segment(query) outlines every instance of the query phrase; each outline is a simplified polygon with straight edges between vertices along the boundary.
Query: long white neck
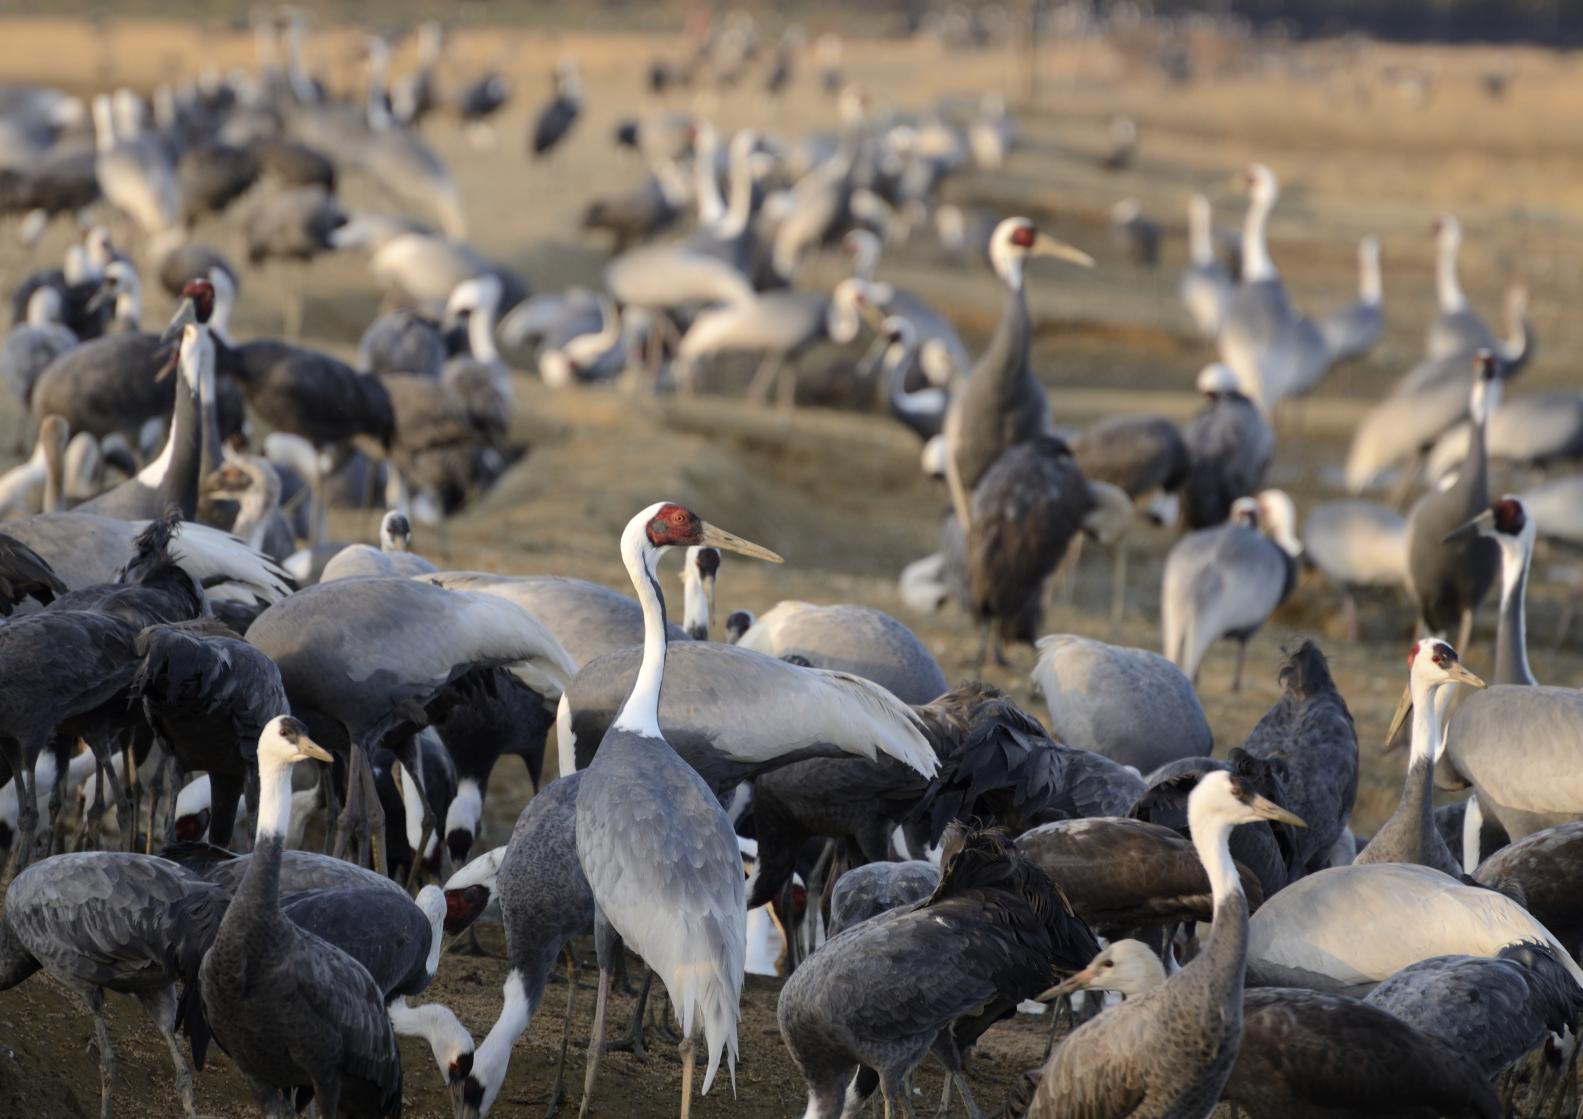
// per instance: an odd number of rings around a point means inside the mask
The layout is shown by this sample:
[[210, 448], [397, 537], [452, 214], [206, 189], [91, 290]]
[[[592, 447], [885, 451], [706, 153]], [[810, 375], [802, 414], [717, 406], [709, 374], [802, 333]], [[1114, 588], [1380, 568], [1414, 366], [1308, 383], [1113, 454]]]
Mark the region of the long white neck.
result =
[[666, 159], [655, 162], [652, 167], [652, 171], [661, 193], [667, 204], [674, 208], [681, 208], [689, 198], [690, 190], [683, 172], [675, 161]]
[[709, 624], [709, 602], [707, 590], [703, 579], [697, 572], [693, 563], [689, 562], [684, 569], [683, 589], [684, 603], [684, 630], [696, 640], [707, 639]]
[[428, 1044], [436, 1062], [444, 1072], [448, 1072], [453, 1057], [466, 1050], [462, 1044], [470, 1044], [470, 1039], [460, 1022], [449, 1008], [439, 1003], [429, 1003], [414, 1007], [408, 1006], [405, 996], [400, 996], [388, 1003], [387, 1010], [394, 1034], [421, 1038]]
[[1254, 282], [1278, 279], [1279, 275], [1269, 254], [1266, 236], [1267, 221], [1275, 200], [1267, 191], [1259, 190], [1253, 195], [1246, 215], [1243, 242], [1243, 282]]
[[[1501, 579], [1500, 626], [1511, 631], [1498, 634], [1497, 657], [1497, 684], [1514, 679], [1530, 681], [1535, 679], [1528, 659], [1526, 641], [1526, 585], [1531, 559], [1532, 539], [1526, 534], [1516, 539], [1503, 535], [1499, 537], [1502, 570]], [[1504, 658], [1514, 662], [1508, 667], [1500, 663]]]
[[648, 545], [645, 520], [640, 517], [629, 523], [622, 537], [623, 560], [643, 610], [644, 620], [644, 640], [641, 664], [632, 690], [612, 726], [652, 738], [662, 738], [658, 721], [658, 708], [663, 679], [667, 646], [667, 634], [664, 602], [654, 570], [659, 551]]
[[235, 302], [234, 290], [228, 281], [223, 280], [214, 284], [214, 301], [208, 325], [209, 332], [227, 343], [231, 340], [230, 324]]
[[1196, 195], [1190, 201], [1188, 215], [1190, 258], [1193, 265], [1201, 267], [1208, 266], [1214, 262], [1214, 252], [1212, 236], [1212, 219], [1209, 201], [1203, 195]]
[[697, 198], [699, 224], [707, 226], [716, 226], [725, 218], [725, 203], [721, 196], [716, 173], [718, 144], [713, 129], [705, 128], [700, 135], [694, 158], [695, 191]]
[[1467, 300], [1459, 282], [1458, 269], [1458, 256], [1460, 245], [1460, 235], [1449, 231], [1442, 234], [1440, 240], [1437, 267], [1437, 294], [1442, 313], [1454, 313], [1467, 309]]
[[1368, 306], [1377, 307], [1382, 304], [1382, 284], [1378, 242], [1372, 237], [1364, 240], [1359, 248], [1360, 282], [1359, 289], [1360, 301]]
[[259, 810], [257, 826], [257, 839], [260, 843], [267, 837], [277, 837], [284, 843], [289, 832], [292, 814], [291, 764], [273, 759], [260, 752], [258, 759], [260, 783], [259, 790]]
[[493, 365], [499, 363], [500, 359], [494, 336], [497, 309], [494, 302], [487, 299], [469, 315], [468, 324], [469, 346], [474, 358], [480, 362]]
[[278, 494], [271, 493], [266, 480], [255, 475], [251, 486], [242, 493], [238, 501], [238, 513], [232, 530], [235, 535], [244, 538], [252, 549], [261, 550], [268, 530], [270, 517], [278, 503]]
[[1242, 893], [1242, 885], [1229, 849], [1229, 836], [1234, 824], [1213, 813], [1206, 813], [1198, 820], [1193, 820], [1190, 810], [1189, 826], [1194, 847], [1210, 881], [1214, 909], [1218, 911], [1224, 901]]
[[515, 1042], [528, 1028], [534, 1010], [529, 1002], [521, 973], [513, 968], [508, 974], [503, 985], [503, 1002], [501, 1014], [482, 1043], [478, 1046], [474, 1057], [473, 1074], [485, 1088], [482, 1110], [487, 1111], [492, 1104], [503, 1082], [511, 1051]]
[[1439, 743], [1441, 727], [1437, 706], [1447, 688], [1432, 689], [1414, 679], [1411, 686], [1413, 698], [1413, 708], [1409, 763], [1409, 770], [1422, 761], [1432, 765]]
[[881, 247], [878, 238], [863, 237], [858, 240], [853, 262], [853, 276], [867, 282], [871, 282], [875, 276], [881, 253]]
[[733, 143], [729, 149], [730, 159], [729, 198], [728, 207], [720, 228], [721, 235], [725, 237], [736, 237], [746, 229], [751, 216], [753, 185], [753, 176], [751, 162], [751, 146], [744, 143]]
[[[202, 400], [213, 398], [213, 345], [203, 328], [184, 334], [178, 359], [180, 383], [176, 392], [191, 392], [195, 385], [201, 408]], [[188, 437], [185, 428], [185, 411], [178, 397], [175, 403], [165, 443], [158, 456], [145, 465], [137, 474], [138, 481], [152, 488], [158, 488], [168, 474], [179, 444]]]
[[1005, 284], [1013, 291], [1023, 291], [1024, 281], [1023, 268], [1024, 256], [1007, 243], [997, 243], [991, 247], [992, 266]]

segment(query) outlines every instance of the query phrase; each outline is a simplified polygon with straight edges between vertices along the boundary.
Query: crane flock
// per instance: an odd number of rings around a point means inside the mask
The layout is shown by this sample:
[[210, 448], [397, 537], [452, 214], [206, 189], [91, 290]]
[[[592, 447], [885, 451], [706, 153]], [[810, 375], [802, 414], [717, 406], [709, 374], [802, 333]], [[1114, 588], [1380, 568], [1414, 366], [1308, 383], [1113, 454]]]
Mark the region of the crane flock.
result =
[[[105, 994], [135, 995], [168, 1051], [182, 1115], [206, 1111], [218, 1045], [264, 1115], [397, 1117], [430, 1072], [403, 1067], [402, 1036], [425, 1043], [456, 1119], [518, 1113], [512, 1062], [564, 960], [559, 1056], [546, 1110], [620, 1114], [608, 1053], [672, 1032], [681, 1060], [679, 1114], [748, 1114], [737, 1075], [762, 1055], [744, 1007], [771, 1009], [807, 1119], [908, 1116], [929, 1058], [945, 1072], [939, 1112], [1047, 1117], [1208, 1116], [1224, 1101], [1251, 1115], [1496, 1116], [1567, 1097], [1583, 1006], [1583, 693], [1536, 677], [1527, 620], [1535, 550], [1583, 546], [1578, 477], [1549, 472], [1583, 456], [1583, 397], [1573, 390], [1506, 396], [1536, 351], [1526, 289], [1513, 287], [1500, 340], [1461, 287], [1459, 220], [1435, 216], [1434, 302], [1421, 356], [1356, 416], [1345, 454], [1323, 463], [1301, 425], [1334, 368], [1389, 363], [1381, 236], [1356, 241], [1356, 300], [1310, 316], [1278, 266], [1282, 181], [1264, 162], [1240, 168], [1241, 230], [1216, 229], [1209, 183], [1185, 192], [1185, 266], [1167, 313], [1208, 360], [1163, 413], [1108, 410], [1080, 427], [1039, 320], [1105, 263], [1054, 235], [1067, 214], [985, 216], [962, 201], [1019, 159], [1025, 124], [996, 90], [962, 104], [899, 109], [849, 80], [841, 42], [735, 11], [692, 22], [689, 50], [648, 66], [642, 112], [615, 130], [643, 170], [634, 187], [588, 198], [582, 229], [613, 238], [595, 284], [505, 262], [442, 151], [496, 148], [514, 89], [500, 65], [458, 81], [445, 27], [423, 23], [413, 70], [395, 75], [390, 35], [363, 34], [356, 82], [332, 82], [304, 10], [254, 15], [255, 66], [81, 100], [40, 86], [0, 90], [0, 202], [31, 259], [50, 226], [69, 226], [63, 259], [18, 281], [0, 359], [25, 458], [0, 479], [0, 993], [44, 972], [89, 1010], [98, 1054], [100, 1119], [138, 1089], [119, 1076]], [[738, 557], [783, 558], [700, 517], [754, 480], [668, 475], [687, 490], [617, 510], [600, 547], [627, 575], [619, 590], [498, 548], [474, 571], [452, 565], [450, 531], [507, 508], [532, 406], [554, 392], [617, 400], [662, 442], [724, 408], [795, 426], [789, 410], [834, 403], [910, 433], [937, 515], [907, 526], [909, 541], [937, 541], [873, 602], [783, 600], [719, 612]], [[1332, 672], [1366, 628], [1407, 651], [1403, 693], [1381, 746], [1407, 745], [1396, 808], [1382, 821], [1358, 800], [1366, 754], [1353, 712], [1387, 713]], [[564, 54], [522, 142], [536, 190], [551, 190], [566, 147], [609, 143], [583, 122], [606, 90]], [[1231, 692], [1272, 659], [1264, 631], [1339, 595], [1345, 641], [1305, 637], [1282, 652], [1273, 702], [1243, 737], [1227, 739], [1216, 642], [1236, 643]], [[305, 279], [329, 262], [363, 276], [385, 302], [354, 336], [329, 340]], [[911, 278], [931, 228], [938, 274], [981, 262], [999, 299], [990, 331]], [[457, 957], [503, 925], [503, 984], [489, 1021], [450, 1003]], [[1007, 1088], [972, 1074], [1032, 1012], [1050, 1015], [1045, 1055]], [[1154, 269], [1179, 234], [1127, 198], [1108, 211], [1134, 269]], [[1010, 39], [990, 9], [952, 5], [927, 25], [947, 51]], [[591, 944], [598, 977], [580, 1092], [567, 1087], [580, 964]], [[1084, 538], [1113, 553], [1108, 613], [1071, 605]], [[795, 559], [851, 543], [820, 520], [809, 542], [765, 508], [747, 526]], [[1094, 171], [1135, 178], [1147, 134], [1118, 113]], [[796, 134], [776, 108], [806, 66], [830, 130]], [[725, 129], [718, 98], [753, 81], [764, 104], [754, 128]], [[645, 977], [624, 1039], [606, 1023], [631, 959]], [[280, 295], [280, 336], [241, 337], [271, 283]], [[1496, 606], [1486, 678], [1468, 669], [1485, 603]], [[681, 615], [667, 610], [661, 557], [680, 551]], [[1113, 642], [1143, 616], [1159, 628], [1151, 649]], [[504, 755], [521, 758], [533, 795], [495, 773]], [[329, 535], [371, 518], [374, 544]], [[953, 611], [963, 657], [935, 639]], [[1128, 555], [1146, 552], [1146, 613]], [[1008, 684], [949, 678], [960, 663]]]

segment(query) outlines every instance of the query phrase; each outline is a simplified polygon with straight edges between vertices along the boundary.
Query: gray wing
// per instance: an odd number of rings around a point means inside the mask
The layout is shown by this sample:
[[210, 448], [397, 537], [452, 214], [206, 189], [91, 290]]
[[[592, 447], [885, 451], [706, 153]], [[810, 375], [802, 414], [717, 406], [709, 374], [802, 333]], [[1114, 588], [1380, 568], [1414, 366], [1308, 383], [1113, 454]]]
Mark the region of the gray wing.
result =
[[1521, 965], [1511, 961], [1467, 956], [1438, 956], [1411, 965], [1382, 982], [1364, 1000], [1425, 1033], [1442, 1040], [1493, 1075], [1541, 1042], [1547, 1032], [1546, 1025], [1528, 1012], [1529, 986]]
[[759, 618], [738, 642], [738, 646], [776, 657], [799, 656], [816, 668], [832, 669], [871, 679], [909, 704], [926, 704], [948, 691], [948, 684], [937, 662], [908, 627], [889, 615], [869, 607], [857, 605], [812, 606], [804, 603], [782, 602]]
[[837, 880], [831, 895], [831, 915], [828, 935], [832, 938], [847, 929], [880, 914], [928, 897], [938, 885], [940, 871], [927, 861], [871, 863], [848, 871]]
[[336, 946], [364, 967], [374, 979], [385, 1001], [396, 995], [416, 995], [429, 983], [425, 965], [430, 950], [431, 926], [425, 913], [401, 892], [368, 885], [354, 889], [334, 888], [283, 896], [280, 910], [297, 926]]
[[292, 1008], [298, 1017], [298, 1028], [289, 1028], [283, 1039], [290, 1048], [314, 1046], [314, 1065], [323, 1060], [325, 1049], [334, 1055], [338, 1073], [376, 1086], [384, 1097], [399, 1095], [401, 1080], [400, 1054], [381, 991], [369, 972], [352, 958], [311, 933], [298, 930], [295, 950], [287, 950], [292, 963], [289, 973], [277, 968], [276, 975], [288, 975], [289, 991], [277, 993], [278, 1005]]

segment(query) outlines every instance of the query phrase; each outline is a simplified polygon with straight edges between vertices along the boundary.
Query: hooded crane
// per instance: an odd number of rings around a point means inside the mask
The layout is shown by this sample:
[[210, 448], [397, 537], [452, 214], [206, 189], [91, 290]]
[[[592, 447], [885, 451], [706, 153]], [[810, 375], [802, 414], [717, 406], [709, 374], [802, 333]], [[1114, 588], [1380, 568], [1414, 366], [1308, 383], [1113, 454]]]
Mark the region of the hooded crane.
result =
[[1409, 511], [1407, 527], [1409, 589], [1417, 603], [1423, 625], [1432, 634], [1445, 634], [1453, 624], [1460, 625], [1457, 647], [1465, 652], [1472, 638], [1474, 613], [1495, 580], [1499, 548], [1492, 542], [1477, 536], [1447, 541], [1448, 534], [1489, 508], [1488, 471], [1484, 434], [1490, 414], [1499, 406], [1501, 383], [1497, 361], [1489, 350], [1481, 350], [1476, 358], [1478, 373], [1472, 389], [1470, 409], [1474, 426], [1467, 457], [1451, 486], [1426, 493]]
[[1332, 676], [1323, 652], [1312, 641], [1305, 641], [1287, 659], [1278, 676], [1284, 692], [1253, 728], [1241, 749], [1250, 755], [1278, 765], [1285, 803], [1302, 816], [1308, 826], [1295, 836], [1290, 868], [1294, 878], [1326, 864], [1332, 848], [1345, 831], [1356, 796], [1359, 766], [1358, 744], [1352, 716]]
[[1233, 502], [1231, 522], [1190, 533], [1178, 540], [1167, 556], [1161, 590], [1162, 652], [1194, 680], [1210, 645], [1220, 637], [1232, 637], [1239, 646], [1231, 690], [1239, 690], [1247, 644], [1294, 588], [1301, 545], [1295, 534], [1295, 511], [1290, 497], [1280, 490], [1264, 490], [1257, 498], [1242, 497]]
[[336, 554], [326, 563], [320, 578], [321, 583], [347, 578], [366, 576], [412, 577], [436, 572], [435, 566], [421, 556], [409, 551], [411, 540], [410, 520], [401, 512], [392, 510], [385, 513], [380, 524], [380, 546], [375, 548], [362, 544], [349, 545]]
[[781, 992], [776, 1011], [782, 1036], [808, 1087], [807, 1119], [831, 1119], [860, 1110], [877, 1085], [882, 1092], [887, 1115], [910, 1115], [909, 1073], [932, 1051], [949, 1073], [943, 1109], [954, 1082], [971, 1114], [979, 1113], [962, 1072], [962, 1052], [992, 1023], [1048, 984], [1051, 975], [1074, 969], [1097, 944], [1087, 926], [1073, 916], [1059, 889], [1021, 854], [1004, 833], [954, 828], [947, 837], [938, 885], [924, 901], [870, 919], [827, 942], [795, 971]]
[[384, 825], [368, 762], [372, 750], [390, 735], [409, 774], [421, 772], [410, 746], [410, 733], [449, 709], [461, 696], [466, 679], [506, 666], [531, 689], [553, 700], [576, 670], [564, 652], [533, 618], [493, 597], [448, 590], [405, 578], [373, 577], [337, 581], [308, 588], [264, 611], [248, 630], [248, 640], [276, 660], [293, 708], [308, 724], [322, 726], [325, 740], [334, 744], [349, 767], [346, 777], [348, 801], [336, 847], [344, 852], [356, 837], [360, 852], [370, 842], [376, 866], [384, 862]]
[[[1496, 1119], [1500, 1109], [1492, 1089], [1455, 1049], [1371, 1006], [1302, 989], [1253, 989], [1243, 991], [1243, 1039], [1221, 1097], [1256, 1117], [1353, 1113], [1360, 1100], [1375, 1115], [1442, 1115], [1459, 1119]], [[1059, 993], [1079, 989], [1117, 991], [1132, 1000], [1167, 982], [1165, 969], [1151, 949], [1137, 940], [1114, 941], [1082, 972], [1054, 990]]]
[[575, 62], [569, 59], [558, 64], [553, 78], [554, 96], [538, 115], [528, 143], [534, 158], [543, 158], [570, 133], [580, 114], [583, 100], [583, 90], [580, 72]]
[[915, 705], [928, 703], [950, 690], [944, 674], [923, 643], [900, 621], [871, 607], [853, 604], [822, 606], [790, 600], [781, 602], [758, 618], [749, 617], [749, 626], [736, 643], [741, 647], [779, 658], [799, 656], [811, 667], [848, 673], [870, 679], [904, 702]]
[[[139, 659], [128, 697], [141, 705], [145, 717], [183, 773], [206, 772], [210, 780], [209, 838], [221, 847], [231, 843], [238, 801], [255, 767], [256, 742], [269, 720], [290, 710], [278, 667], [267, 655], [210, 621], [149, 627], [137, 635], [136, 649]], [[155, 818], [157, 798], [150, 803], [149, 819]]]
[[1067, 444], [1056, 436], [1041, 434], [1006, 449], [980, 479], [972, 493], [966, 536], [966, 606], [982, 628], [979, 663], [989, 656], [1004, 665], [1002, 645], [1013, 642], [1034, 643], [1042, 626], [1045, 583], [1080, 532], [1090, 532], [1106, 545], [1115, 543], [1130, 524], [1134, 510], [1130, 499], [1117, 487], [1087, 480]]
[[1200, 371], [1195, 387], [1206, 399], [1203, 407], [1182, 430], [1189, 466], [1182, 492], [1182, 523], [1188, 530], [1215, 527], [1228, 519], [1233, 501], [1258, 491], [1273, 456], [1275, 440], [1272, 428], [1255, 403], [1238, 388], [1235, 376], [1224, 364], [1214, 363]]
[[55, 855], [21, 871], [10, 884], [0, 925], [0, 990], [7, 989], [40, 968], [83, 999], [94, 1019], [101, 1077], [101, 1119], [109, 1119], [117, 1067], [104, 1010], [105, 991], [135, 995], [169, 1048], [183, 1112], [190, 1119], [196, 1116], [192, 1067], [175, 1037], [180, 1023], [189, 1037], [193, 1061], [201, 1069], [209, 1036], [198, 994], [201, 956], [214, 938], [226, 908], [227, 892], [175, 863], [151, 856], [100, 851]]
[[[594, 927], [594, 899], [576, 853], [576, 807], [583, 775], [573, 773], [546, 786], [523, 808], [501, 859], [494, 890], [505, 926], [508, 967], [500, 1016], [474, 1054], [472, 1069], [461, 1091], [460, 1119], [480, 1119], [491, 1111], [502, 1088], [513, 1044], [527, 1029], [540, 1005], [551, 968], [572, 940]], [[576, 978], [575, 962], [567, 971], [567, 1010], [563, 1025], [555, 1101], [562, 1089]], [[452, 907], [472, 911], [479, 892], [464, 889]]]
[[1251, 196], [1243, 232], [1241, 285], [1233, 290], [1226, 304], [1219, 339], [1220, 358], [1234, 373], [1244, 394], [1268, 412], [1283, 397], [1311, 389], [1321, 378], [1329, 362], [1327, 347], [1316, 325], [1291, 307], [1285, 285], [1269, 254], [1266, 235], [1267, 220], [1279, 196], [1279, 183], [1268, 167], [1254, 163], [1243, 176]]
[[331, 755], [311, 740], [305, 725], [289, 716], [277, 716], [268, 723], [257, 744], [260, 786], [260, 807], [255, 851], [200, 968], [202, 1000], [212, 1031], [267, 1108], [277, 1108], [307, 1088], [321, 1113], [391, 1117], [401, 1114], [401, 1062], [384, 995], [365, 967], [338, 948], [293, 924], [280, 909], [280, 875], [283, 846], [291, 818], [291, 766], [305, 759], [331, 762]]
[[1029, 1115], [1031, 1119], [1043, 1119], [1075, 1112], [1096, 1117], [1156, 1113], [1164, 1115], [1203, 1115], [1211, 1111], [1230, 1075], [1241, 1042], [1243, 978], [1247, 956], [1248, 906], [1228, 844], [1233, 826], [1264, 819], [1301, 827], [1304, 821], [1241, 785], [1230, 773], [1207, 773], [1189, 798], [1189, 824], [1195, 848], [1209, 878], [1213, 903], [1212, 931], [1201, 952], [1172, 979], [1079, 1027], [1058, 1046], [1047, 1061]]
[[1426, 865], [1454, 878], [1462, 877], [1462, 868], [1435, 826], [1433, 812], [1433, 787], [1434, 767], [1450, 692], [1449, 685], [1461, 684], [1480, 689], [1485, 683], [1461, 664], [1454, 649], [1442, 641], [1428, 640], [1415, 643], [1408, 653], [1410, 680], [1387, 733], [1387, 743], [1394, 737], [1410, 706], [1412, 717], [1411, 746], [1405, 785], [1397, 807], [1353, 861], [1357, 864], [1397, 862]]
[[1371, 235], [1363, 238], [1359, 244], [1359, 288], [1357, 302], [1319, 319], [1318, 326], [1331, 362], [1335, 363], [1362, 358], [1378, 343], [1384, 328], [1380, 266], [1380, 248], [1378, 238]]
[[1184, 757], [1208, 756], [1214, 740], [1202, 706], [1188, 678], [1170, 660], [1152, 652], [1109, 644], [1072, 634], [1054, 634], [1038, 640], [1039, 657], [1032, 674], [1036, 688], [1045, 698], [1053, 737], [1070, 745], [1099, 753], [1145, 773]]
[[683, 1068], [681, 1115], [689, 1115], [696, 1050], [695, 1035], [701, 1025], [709, 1050], [702, 1088], [707, 1093], [724, 1050], [733, 1076], [737, 1051], [736, 1028], [746, 948], [745, 885], [741, 857], [731, 824], [710, 787], [668, 744], [660, 728], [660, 696], [666, 668], [666, 615], [654, 568], [667, 548], [706, 544], [778, 563], [778, 555], [710, 525], [680, 505], [659, 502], [635, 515], [622, 534], [621, 554], [644, 612], [645, 630], [642, 660], [635, 683], [582, 778], [576, 805], [577, 854], [595, 900], [595, 937], [600, 973], [581, 1113], [587, 1115], [601, 1053], [616, 937], [637, 952], [664, 982], [681, 1024]]
[[990, 262], [1006, 289], [1002, 317], [987, 350], [982, 354], [966, 384], [954, 394], [946, 414], [947, 476], [957, 517], [965, 533], [972, 520], [968, 501], [982, 478], [1005, 450], [1043, 434], [1049, 423], [1049, 409], [1044, 390], [1032, 372], [1029, 355], [1031, 328], [1024, 282], [1024, 267], [1031, 257], [1046, 255], [1091, 268], [1092, 257], [1041, 232], [1028, 217], [1007, 218], [997, 226], [990, 244]]
[[1433, 957], [1405, 967], [1371, 991], [1365, 1002], [1446, 1043], [1488, 1077], [1500, 1074], [1553, 1035], [1559, 1037], [1575, 1031], [1583, 1010], [1583, 992], [1550, 948], [1530, 941], [1506, 946], [1494, 957], [1459, 955]]

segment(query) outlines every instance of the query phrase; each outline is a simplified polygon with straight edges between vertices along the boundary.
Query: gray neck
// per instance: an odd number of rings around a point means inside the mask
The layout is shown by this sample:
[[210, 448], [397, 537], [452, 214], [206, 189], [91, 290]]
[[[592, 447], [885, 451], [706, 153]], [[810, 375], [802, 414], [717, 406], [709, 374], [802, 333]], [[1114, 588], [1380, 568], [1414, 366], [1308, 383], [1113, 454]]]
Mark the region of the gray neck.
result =
[[1190, 972], [1196, 983], [1206, 984], [1208, 990], [1222, 996], [1224, 1000], [1222, 1011], [1227, 1017], [1227, 1026], [1234, 1019], [1235, 1025], [1232, 1031], [1240, 1035], [1240, 1024], [1248, 938], [1248, 909], [1244, 895], [1238, 889], [1218, 900], [1215, 906], [1211, 932], [1205, 949], [1184, 968], [1184, 976]]

